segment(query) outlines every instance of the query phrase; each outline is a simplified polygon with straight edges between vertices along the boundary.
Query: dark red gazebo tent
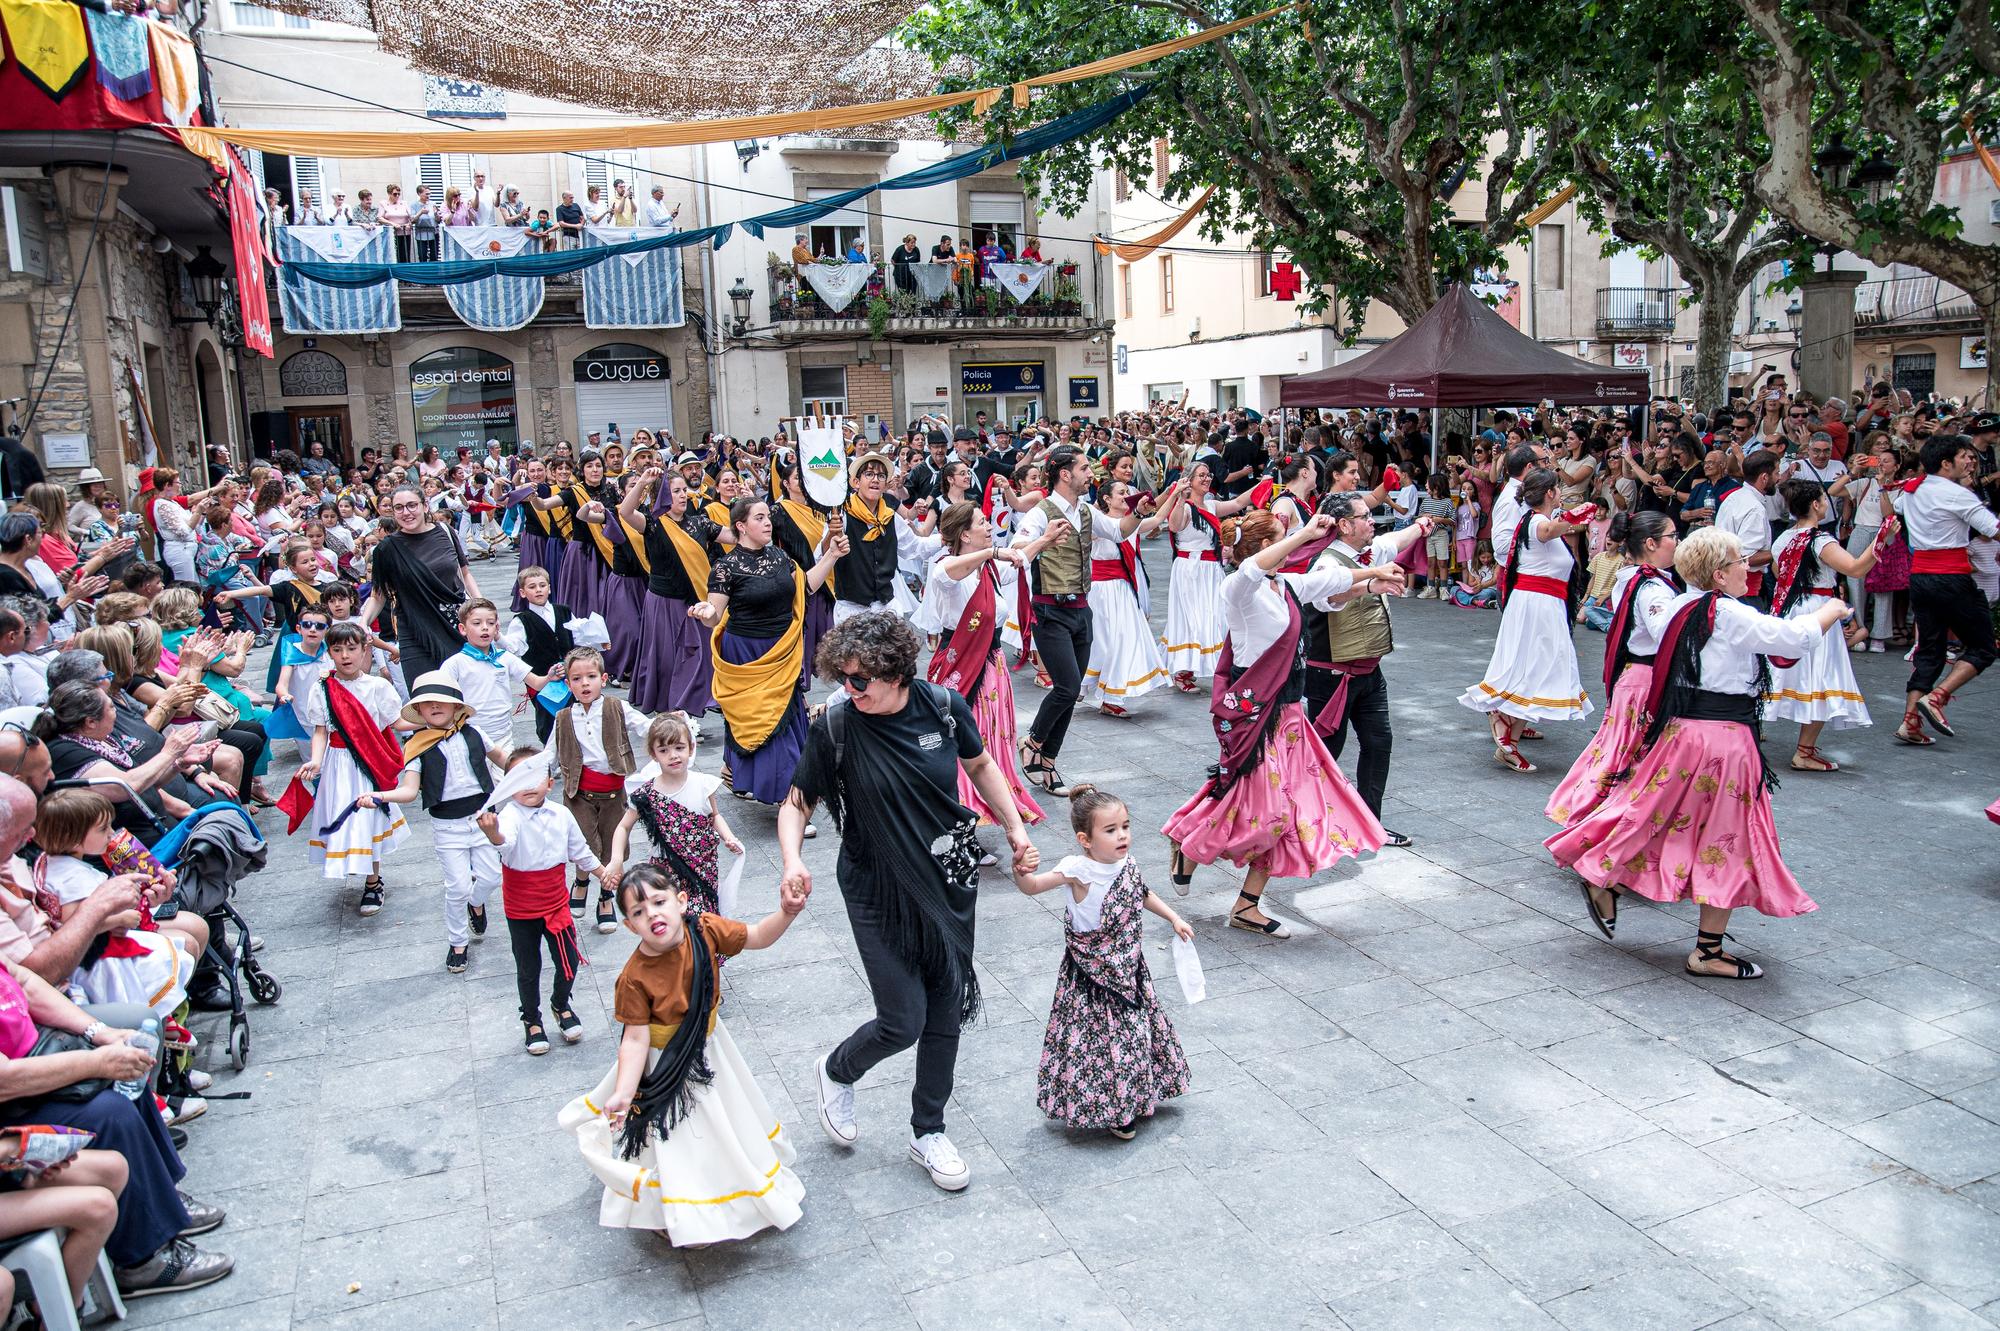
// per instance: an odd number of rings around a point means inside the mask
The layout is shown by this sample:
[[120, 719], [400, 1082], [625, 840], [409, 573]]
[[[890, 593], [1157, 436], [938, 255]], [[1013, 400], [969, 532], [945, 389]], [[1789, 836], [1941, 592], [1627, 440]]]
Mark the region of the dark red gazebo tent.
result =
[[1556, 403], [1613, 406], [1647, 403], [1652, 388], [1648, 371], [1598, 365], [1572, 357], [1521, 333], [1485, 304], [1464, 283], [1448, 286], [1436, 305], [1402, 335], [1352, 361], [1282, 382], [1280, 406], [1430, 408], [1522, 404], [1551, 400]]

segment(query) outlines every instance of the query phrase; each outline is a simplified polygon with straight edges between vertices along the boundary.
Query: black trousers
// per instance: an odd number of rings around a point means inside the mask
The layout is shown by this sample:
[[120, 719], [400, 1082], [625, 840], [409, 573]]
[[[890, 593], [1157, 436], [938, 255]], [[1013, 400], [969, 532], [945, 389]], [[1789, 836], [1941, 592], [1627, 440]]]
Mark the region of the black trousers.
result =
[[444, 660], [458, 653], [464, 643], [434, 643], [415, 628], [403, 627], [396, 642], [399, 652], [399, 661], [406, 683], [412, 686], [421, 675], [437, 670]]
[[878, 912], [869, 904], [843, 892], [850, 925], [876, 1006], [876, 1016], [853, 1032], [827, 1059], [827, 1074], [842, 1085], [853, 1085], [878, 1063], [916, 1045], [916, 1059], [911, 1124], [915, 1137], [944, 1130], [944, 1108], [953, 1088], [956, 1056], [960, 1037], [958, 990], [941, 977], [925, 976], [902, 959], [885, 935]]
[[542, 1024], [539, 990], [541, 974], [541, 955], [545, 940], [552, 964], [553, 978], [550, 999], [552, 1009], [559, 1012], [571, 1009], [572, 979], [564, 974], [556, 936], [550, 933], [543, 919], [523, 920], [508, 918], [509, 941], [516, 969], [517, 989], [523, 1023]]
[[1030, 730], [1030, 737], [1050, 760], [1060, 753], [1090, 660], [1092, 641], [1092, 616], [1087, 605], [1072, 606], [1036, 606], [1033, 635], [1035, 646], [1053, 685], [1039, 707]]
[[1989, 605], [1970, 574], [1911, 573], [1909, 581], [1909, 600], [1917, 634], [1913, 666], [1905, 689], [1921, 693], [1932, 691], [1944, 671], [1949, 637], [1955, 634], [1960, 641], [1960, 659], [1982, 673], [1995, 662], [1996, 646]]
[[260, 722], [240, 718], [236, 725], [219, 732], [218, 737], [224, 744], [236, 749], [243, 754], [243, 767], [238, 789], [239, 800], [248, 802], [252, 783], [256, 779], [254, 770], [268, 746], [268, 739]]
[[[1350, 729], [1358, 736], [1355, 784], [1364, 801], [1379, 819], [1391, 760], [1392, 737], [1386, 680], [1380, 666], [1372, 674], [1348, 676], [1347, 704], [1341, 723], [1326, 743], [1330, 754], [1337, 759], [1341, 757]], [[1312, 671], [1308, 674], [1334, 676], [1332, 671]]]

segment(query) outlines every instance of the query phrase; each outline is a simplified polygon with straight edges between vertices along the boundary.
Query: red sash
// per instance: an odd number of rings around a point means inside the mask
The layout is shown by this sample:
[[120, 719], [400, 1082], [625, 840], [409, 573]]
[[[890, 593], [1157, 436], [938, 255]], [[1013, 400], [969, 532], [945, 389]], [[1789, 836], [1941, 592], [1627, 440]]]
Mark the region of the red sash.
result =
[[1520, 574], [1513, 579], [1513, 591], [1518, 592], [1526, 591], [1543, 594], [1566, 602], [1568, 594], [1568, 584], [1566, 580], [1542, 575]]
[[539, 920], [556, 943], [555, 954], [565, 978], [574, 978], [577, 968], [586, 963], [581, 953], [574, 919], [569, 912], [568, 866], [559, 864], [542, 870], [524, 870], [502, 865], [501, 876], [505, 914], [511, 920]]
[[1912, 550], [1910, 571], [1914, 573], [1935, 574], [1971, 574], [1968, 546], [1925, 550]]
[[[975, 572], [976, 586], [952, 632], [950, 641], [934, 653], [926, 673], [930, 682], [955, 690], [970, 701], [994, 650], [1001, 629], [996, 576], [989, 561]], [[1025, 581], [1017, 579], [1017, 590]]]
[[1193, 558], [1208, 562], [1219, 562], [1219, 557], [1216, 551], [1212, 549], [1196, 550], [1187, 550], [1175, 549], [1174, 558]]
[[1675, 584], [1658, 569], [1640, 564], [1616, 609], [1607, 636], [1603, 678], [1607, 699], [1615, 686], [1618, 675], [1629, 659], [1626, 650], [1632, 625], [1632, 614], [1642, 585], [1648, 579], [1659, 578], [1667, 582], [1670, 588]]
[[1124, 581], [1137, 592], [1136, 570], [1136, 540], [1116, 542], [1118, 558], [1111, 560], [1091, 560], [1091, 581], [1096, 582]]
[[398, 785], [403, 765], [401, 746], [384, 728], [376, 723], [371, 712], [336, 676], [328, 675], [322, 681], [327, 701], [332, 741], [347, 749], [377, 790], [390, 790]]
[[1764, 576], [1761, 571], [1753, 570], [1746, 574], [1747, 579], [1746, 594], [1753, 597], [1759, 595], [1762, 589]]
[[588, 767], [583, 767], [579, 774], [579, 790], [584, 793], [601, 794], [622, 790], [624, 786], [624, 778], [614, 773], [596, 771]]

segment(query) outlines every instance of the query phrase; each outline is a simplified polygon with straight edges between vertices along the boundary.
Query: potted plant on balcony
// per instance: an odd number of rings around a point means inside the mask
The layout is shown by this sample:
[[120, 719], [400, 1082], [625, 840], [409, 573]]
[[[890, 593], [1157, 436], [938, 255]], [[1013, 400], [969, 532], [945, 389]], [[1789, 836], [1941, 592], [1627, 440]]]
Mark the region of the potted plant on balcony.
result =
[[892, 309], [889, 301], [879, 294], [874, 294], [868, 302], [866, 312], [867, 325], [871, 339], [879, 341], [883, 338], [892, 315]]
[[[1074, 317], [1081, 314], [1081, 287], [1073, 271], [1066, 275], [1059, 272], [1053, 287], [1050, 313], [1058, 317]], [[1075, 269], [1072, 263], [1068, 268]]]

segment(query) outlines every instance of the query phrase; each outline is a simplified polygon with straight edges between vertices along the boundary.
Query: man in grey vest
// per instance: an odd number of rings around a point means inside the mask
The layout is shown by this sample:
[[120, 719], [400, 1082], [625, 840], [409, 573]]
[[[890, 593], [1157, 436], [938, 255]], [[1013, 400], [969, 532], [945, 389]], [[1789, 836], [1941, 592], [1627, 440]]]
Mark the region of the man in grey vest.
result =
[[[1386, 681], [1381, 662], [1393, 649], [1393, 630], [1384, 596], [1366, 591], [1343, 600], [1315, 602], [1314, 611], [1327, 613], [1327, 659], [1308, 662], [1309, 674], [1332, 675], [1334, 687], [1327, 708], [1313, 713], [1333, 757], [1340, 757], [1351, 725], [1359, 740], [1355, 786], [1379, 820], [1390, 762], [1392, 739]], [[1424, 517], [1401, 530], [1375, 537], [1366, 498], [1358, 494], [1334, 494], [1322, 509], [1335, 517], [1335, 539], [1318, 558], [1351, 569], [1391, 564], [1405, 548], [1424, 539], [1433, 523]], [[1412, 838], [1385, 827], [1387, 846], [1409, 847]]]

